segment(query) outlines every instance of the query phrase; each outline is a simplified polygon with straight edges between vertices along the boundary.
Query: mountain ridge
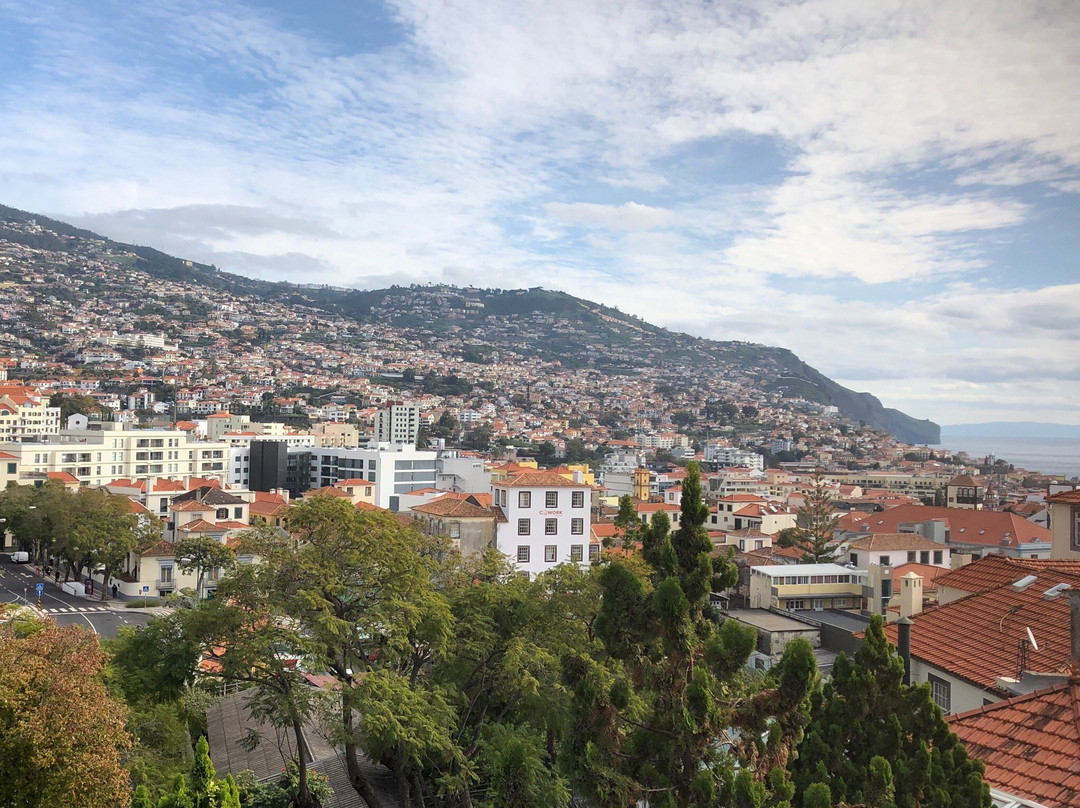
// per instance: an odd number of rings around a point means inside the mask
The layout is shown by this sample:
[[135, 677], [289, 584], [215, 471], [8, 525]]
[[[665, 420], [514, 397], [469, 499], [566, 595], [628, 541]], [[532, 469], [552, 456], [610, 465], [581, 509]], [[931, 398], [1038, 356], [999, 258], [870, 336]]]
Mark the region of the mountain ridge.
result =
[[[707, 385], [741, 374], [769, 393], [835, 407], [849, 419], [863, 421], [908, 443], [939, 443], [941, 427], [928, 420], [918, 420], [898, 410], [884, 407], [878, 398], [843, 387], [803, 361], [789, 349], [746, 342], [712, 340], [662, 328], [616, 308], [539, 287], [511, 290], [429, 284], [370, 290], [324, 285], [265, 281], [227, 272], [214, 266], [178, 258], [149, 247], [118, 242], [61, 221], [0, 205], [0, 238], [45, 250], [70, 250], [69, 238], [134, 255], [135, 267], [156, 278], [198, 285], [292, 305], [301, 305], [351, 318], [358, 323], [389, 324], [425, 341], [454, 344], [464, 361], [489, 361], [497, 355], [536, 357], [564, 365], [616, 374], [647, 366], [662, 369], [687, 384]], [[4, 225], [12, 223], [35, 224], [44, 232], [25, 233]]]

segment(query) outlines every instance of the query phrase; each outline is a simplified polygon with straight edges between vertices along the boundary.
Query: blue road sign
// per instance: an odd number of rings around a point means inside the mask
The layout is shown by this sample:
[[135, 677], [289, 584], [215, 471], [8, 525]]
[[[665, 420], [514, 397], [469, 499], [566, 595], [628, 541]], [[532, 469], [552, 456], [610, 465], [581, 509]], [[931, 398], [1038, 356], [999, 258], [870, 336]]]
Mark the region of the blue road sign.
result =
[[36, 584], [36, 591], [39, 598], [43, 595], [44, 589], [44, 584], [40, 582]]

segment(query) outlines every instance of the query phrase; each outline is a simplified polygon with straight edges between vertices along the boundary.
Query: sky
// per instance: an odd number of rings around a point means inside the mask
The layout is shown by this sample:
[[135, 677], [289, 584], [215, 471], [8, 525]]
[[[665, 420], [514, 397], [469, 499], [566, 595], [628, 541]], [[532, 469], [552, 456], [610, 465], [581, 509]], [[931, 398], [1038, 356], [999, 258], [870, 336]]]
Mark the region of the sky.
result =
[[1080, 3], [983, 0], [750, 2], [537, 0], [398, 0], [384, 4], [330, 0], [305, 3], [0, 1], [0, 203], [61, 218], [107, 235], [259, 278], [369, 288], [414, 283], [556, 288], [700, 336], [785, 346], [834, 379], [915, 416], [947, 424], [1012, 420], [1080, 423]]

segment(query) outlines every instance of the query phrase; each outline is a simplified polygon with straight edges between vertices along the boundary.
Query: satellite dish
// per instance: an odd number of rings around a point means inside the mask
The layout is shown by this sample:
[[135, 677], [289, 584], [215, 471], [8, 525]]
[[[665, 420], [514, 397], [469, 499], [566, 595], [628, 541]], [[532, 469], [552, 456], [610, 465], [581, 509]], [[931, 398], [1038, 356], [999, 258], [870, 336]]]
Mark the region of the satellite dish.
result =
[[1024, 627], [1027, 634], [1027, 637], [1033, 649], [1037, 652], [1039, 651], [1039, 647], [1031, 630], [1030, 627]]

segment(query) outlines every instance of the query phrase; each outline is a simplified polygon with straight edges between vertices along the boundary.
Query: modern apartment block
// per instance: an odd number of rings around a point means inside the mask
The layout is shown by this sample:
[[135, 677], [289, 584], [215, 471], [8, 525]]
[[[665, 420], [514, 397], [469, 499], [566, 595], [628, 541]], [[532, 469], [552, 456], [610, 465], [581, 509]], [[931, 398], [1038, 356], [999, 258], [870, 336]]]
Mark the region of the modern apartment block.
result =
[[390, 443], [406, 445], [415, 445], [420, 425], [420, 407], [416, 405], [404, 404], [393, 404], [386, 408], [378, 410], [375, 414], [375, 440], [380, 443]]
[[418, 450], [411, 445], [380, 443], [364, 448], [316, 447], [288, 447], [285, 453], [270, 446], [271, 441], [255, 441], [249, 454], [250, 487], [254, 490], [287, 489], [294, 498], [309, 490], [333, 485], [340, 481], [361, 479], [375, 486], [374, 505], [394, 511], [399, 510], [399, 496], [436, 485], [436, 451]]
[[49, 472], [68, 472], [84, 485], [99, 486], [121, 478], [142, 479], [161, 476], [192, 477], [226, 480], [230, 446], [224, 442], [191, 440], [189, 435], [181, 430], [163, 429], [136, 429], [127, 424], [112, 422], [99, 422], [89, 429], [66, 429], [33, 442], [0, 444], [0, 451], [18, 457], [20, 483], [29, 484], [46, 479]]
[[599, 555], [600, 544], [590, 544], [591, 528], [590, 489], [588, 485], [552, 472], [538, 471], [524, 473], [492, 485], [493, 503], [505, 518], [497, 523], [496, 545], [520, 571], [532, 577], [563, 562], [586, 564]]

